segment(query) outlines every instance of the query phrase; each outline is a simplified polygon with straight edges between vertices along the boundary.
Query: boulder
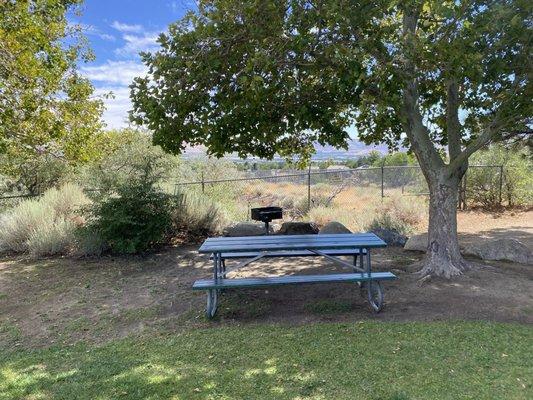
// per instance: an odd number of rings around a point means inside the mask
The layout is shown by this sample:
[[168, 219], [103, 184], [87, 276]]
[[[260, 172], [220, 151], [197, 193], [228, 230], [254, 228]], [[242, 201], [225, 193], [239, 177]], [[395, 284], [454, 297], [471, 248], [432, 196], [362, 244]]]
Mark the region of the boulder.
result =
[[341, 223], [336, 221], [331, 221], [326, 224], [322, 227], [318, 233], [319, 234], [337, 234], [352, 233], [350, 230]]
[[419, 234], [411, 236], [407, 241], [404, 246], [405, 251], [406, 250], [415, 251], [420, 251], [425, 252], [427, 249], [427, 243], [428, 239], [427, 237], [427, 233], [422, 233], [424, 234]]
[[[235, 224], [228, 226], [223, 229], [223, 236], [231, 237], [248, 236], [258, 236], [265, 235], [265, 228], [263, 223], [247, 222], [240, 222]], [[272, 227], [269, 227], [269, 233], [273, 233]]]
[[318, 234], [319, 230], [318, 226], [312, 222], [284, 222], [280, 229], [277, 233], [280, 234], [288, 235], [311, 234]]
[[479, 257], [484, 260], [505, 260], [523, 264], [533, 264], [533, 255], [531, 249], [517, 239], [511, 238], [501, 238], [499, 239], [489, 240], [482, 243], [472, 246], [472, 251]]
[[370, 231], [375, 234], [379, 237], [390, 246], [404, 246], [407, 241], [407, 237], [393, 229], [388, 229], [379, 227], [374, 229]]

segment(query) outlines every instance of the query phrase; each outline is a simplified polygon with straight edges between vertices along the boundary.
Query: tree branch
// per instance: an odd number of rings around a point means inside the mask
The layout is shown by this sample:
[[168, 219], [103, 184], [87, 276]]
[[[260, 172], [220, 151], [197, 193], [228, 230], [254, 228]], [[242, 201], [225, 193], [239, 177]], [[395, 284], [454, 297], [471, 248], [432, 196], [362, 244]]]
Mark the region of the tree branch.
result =
[[[495, 115], [491, 122], [479, 136], [473, 141], [459, 154], [452, 160], [450, 162], [448, 166], [449, 173], [452, 174], [459, 170], [472, 154], [483, 147], [489, 144], [500, 131], [507, 126], [511, 126], [513, 122], [516, 122], [517, 116], [512, 112], [505, 118], [505, 109], [506, 103], [504, 102], [499, 107], [495, 113]], [[515, 82], [507, 97], [507, 103], [512, 102], [513, 96], [518, 89], [520, 80], [515, 78]]]
[[423, 123], [423, 118], [418, 106], [419, 93], [416, 78], [415, 64], [412, 59], [415, 52], [415, 46], [413, 42], [413, 38], [416, 33], [416, 29], [418, 17], [418, 12], [410, 8], [405, 8], [403, 18], [404, 54], [406, 62], [404, 60], [405, 84], [403, 91], [403, 108], [406, 119], [403, 121], [404, 129], [422, 168], [425, 173], [435, 168], [444, 166], [444, 163], [430, 139], [429, 131]]
[[496, 134], [498, 130], [496, 125], [496, 121], [493, 121], [487, 129], [464, 149], [463, 151], [452, 160], [449, 162], [448, 169], [451, 175], [452, 174], [461, 168], [463, 164], [467, 162], [468, 158], [475, 152], [481, 148], [489, 144], [492, 139]]

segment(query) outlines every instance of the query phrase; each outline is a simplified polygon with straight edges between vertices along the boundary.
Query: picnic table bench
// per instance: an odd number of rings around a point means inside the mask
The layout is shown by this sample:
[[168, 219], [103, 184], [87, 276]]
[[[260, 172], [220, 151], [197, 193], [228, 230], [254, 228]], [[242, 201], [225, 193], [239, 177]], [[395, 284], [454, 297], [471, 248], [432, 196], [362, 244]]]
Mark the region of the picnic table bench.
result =
[[[213, 262], [213, 278], [194, 281], [193, 290], [207, 290], [207, 302], [206, 313], [208, 318], [212, 318], [216, 313], [218, 305], [218, 295], [221, 290], [243, 288], [258, 288], [270, 286], [289, 285], [334, 282], [355, 282], [366, 291], [367, 298], [370, 305], [375, 312], [379, 312], [383, 306], [383, 288], [380, 281], [397, 279], [395, 275], [390, 272], [372, 272], [371, 265], [371, 249], [375, 248], [386, 247], [386, 243], [372, 233], [363, 233], [359, 234], [283, 235], [239, 237], [229, 237], [207, 238], [200, 248], [198, 252], [210, 254]], [[290, 275], [266, 277], [234, 278], [228, 278], [228, 274], [235, 271], [263, 258], [282, 257], [314, 257], [321, 256], [343, 267], [348, 267], [352, 272], [345, 273], [310, 275]], [[225, 267], [227, 259], [246, 259], [230, 270]], [[339, 258], [339, 256], [353, 256], [353, 263], [349, 263]]]

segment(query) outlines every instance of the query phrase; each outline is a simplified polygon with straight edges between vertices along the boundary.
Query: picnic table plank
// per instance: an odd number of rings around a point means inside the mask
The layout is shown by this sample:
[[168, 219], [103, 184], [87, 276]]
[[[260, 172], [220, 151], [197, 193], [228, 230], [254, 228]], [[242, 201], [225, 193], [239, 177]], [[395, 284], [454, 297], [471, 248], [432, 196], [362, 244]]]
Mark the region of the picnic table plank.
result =
[[311, 235], [284, 235], [228, 238], [219, 238], [207, 239], [199, 249], [199, 253], [229, 252], [256, 251], [280, 250], [311, 250], [334, 249], [367, 248], [385, 247], [386, 243], [374, 234], [367, 234]]
[[299, 284], [323, 283], [342, 282], [362, 282], [372, 280], [391, 280], [396, 279], [395, 275], [389, 272], [374, 272], [369, 275], [365, 273], [326, 274], [316, 275], [294, 275], [265, 277], [243, 278], [221, 279], [215, 281], [214, 279], [200, 280], [196, 281], [193, 286], [194, 290], [237, 288], [245, 288]]

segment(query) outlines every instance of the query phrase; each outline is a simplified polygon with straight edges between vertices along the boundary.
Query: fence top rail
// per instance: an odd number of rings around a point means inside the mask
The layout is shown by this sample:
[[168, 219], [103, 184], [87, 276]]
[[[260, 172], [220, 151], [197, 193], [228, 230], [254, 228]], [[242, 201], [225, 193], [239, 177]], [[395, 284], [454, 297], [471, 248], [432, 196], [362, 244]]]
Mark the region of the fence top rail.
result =
[[[304, 178], [308, 176], [318, 175], [339, 174], [358, 173], [366, 171], [380, 171], [383, 169], [420, 169], [420, 166], [412, 165], [406, 165], [402, 166], [388, 166], [364, 168], [345, 169], [318, 171], [303, 171], [300, 173], [277, 175], [260, 176], [239, 178], [226, 179], [193, 181], [181, 182], [176, 182], [174, 186], [181, 186], [201, 184], [209, 184], [222, 183], [257, 180], [263, 180], [296, 177], [300, 177]], [[470, 165], [469, 168], [475, 167], [500, 168], [504, 166], [500, 165]]]

